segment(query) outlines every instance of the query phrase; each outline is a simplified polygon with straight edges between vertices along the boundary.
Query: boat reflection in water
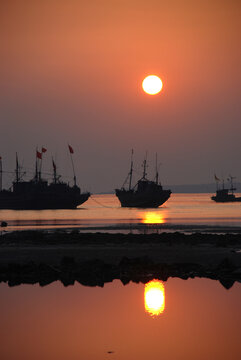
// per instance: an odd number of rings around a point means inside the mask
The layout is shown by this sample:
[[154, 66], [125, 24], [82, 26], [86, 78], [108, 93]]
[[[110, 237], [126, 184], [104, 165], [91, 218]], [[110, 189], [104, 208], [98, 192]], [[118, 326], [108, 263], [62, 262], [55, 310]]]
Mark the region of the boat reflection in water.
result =
[[141, 213], [141, 222], [144, 224], [164, 224], [166, 221], [165, 214], [161, 212], [155, 211], [149, 211], [147, 212]]
[[145, 285], [144, 297], [145, 305], [145, 311], [151, 315], [153, 317], [155, 317], [159, 315], [164, 312], [165, 306], [165, 291], [163, 282], [162, 282], [158, 280], [154, 279], [146, 284]]

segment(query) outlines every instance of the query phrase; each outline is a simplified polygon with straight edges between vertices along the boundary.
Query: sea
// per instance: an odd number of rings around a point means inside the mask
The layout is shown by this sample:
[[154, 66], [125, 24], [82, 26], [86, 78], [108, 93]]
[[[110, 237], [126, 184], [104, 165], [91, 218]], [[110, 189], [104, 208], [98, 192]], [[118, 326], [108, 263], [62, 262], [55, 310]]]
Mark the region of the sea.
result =
[[0, 210], [0, 221], [4, 221], [8, 223], [8, 228], [2, 228], [2, 231], [29, 230], [45, 229], [49, 231], [58, 229], [69, 230], [90, 231], [121, 232], [125, 233], [134, 232], [177, 231], [215, 231], [213, 232], [241, 231], [241, 202], [231, 203], [216, 203], [211, 200], [211, 194], [172, 194], [169, 200], [162, 206], [156, 209], [121, 208], [118, 198], [114, 194], [92, 195], [86, 203], [73, 210], [38, 210], [34, 211], [10, 210]]
[[[163, 281], [153, 278], [147, 284], [131, 282], [125, 285], [119, 280], [115, 280], [100, 287], [84, 286], [77, 282], [69, 286], [65, 286], [58, 281], [45, 286], [25, 284], [11, 287], [6, 283], [0, 283], [0, 360], [7, 360], [107, 360], [161, 360], [204, 360], [239, 360], [241, 352], [241, 283], [235, 282], [231, 288], [227, 289], [218, 281], [204, 278], [190, 278], [186, 280], [176, 277]], [[195, 232], [195, 231], [221, 233], [230, 232], [239, 234], [241, 227], [241, 203], [218, 204], [210, 200], [210, 194], [172, 194], [171, 198], [159, 209], [135, 209], [121, 208], [116, 197], [112, 193], [103, 195], [92, 195], [90, 199], [77, 210], [12, 211], [8, 210], [0, 210], [0, 220], [9, 223], [2, 231], [30, 230], [43, 229], [47, 231], [80, 231], [134, 232], [153, 232], [172, 231]]]

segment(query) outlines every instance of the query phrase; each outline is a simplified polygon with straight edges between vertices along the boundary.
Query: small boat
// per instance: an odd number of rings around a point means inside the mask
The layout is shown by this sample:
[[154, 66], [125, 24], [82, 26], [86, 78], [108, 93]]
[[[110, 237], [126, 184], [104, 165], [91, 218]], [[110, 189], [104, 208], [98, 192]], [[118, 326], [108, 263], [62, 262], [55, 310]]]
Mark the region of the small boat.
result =
[[[80, 189], [76, 184], [76, 177], [74, 172], [74, 185], [72, 186], [64, 182], [60, 181], [60, 177], [56, 172], [56, 166], [54, 161], [52, 158], [53, 172], [53, 181], [50, 183], [42, 178], [41, 173], [42, 159], [43, 153], [47, 150], [43, 148], [42, 152], [36, 151], [36, 159], [35, 174], [34, 178], [29, 181], [22, 181], [21, 176], [17, 153], [16, 156], [16, 163], [15, 178], [10, 189], [8, 190], [2, 189], [2, 161], [0, 157], [0, 209], [29, 210], [60, 209], [73, 209], [87, 201], [90, 196], [90, 192], [81, 193]], [[74, 164], [71, 156], [72, 165]], [[73, 151], [72, 147], [69, 148]], [[70, 152], [71, 155], [74, 152]]]
[[[132, 150], [131, 159], [131, 164], [130, 171], [126, 180], [121, 189], [116, 189], [115, 192], [120, 202], [122, 207], [150, 208], [156, 208], [160, 206], [166, 202], [169, 198], [171, 194], [171, 190], [164, 190], [162, 186], [159, 182], [159, 178], [157, 166], [157, 155], [156, 158], [156, 177], [155, 181], [151, 181], [146, 178], [147, 174], [146, 172], [147, 162], [146, 158], [143, 163], [143, 174], [142, 178], [138, 180], [137, 184], [132, 188], [133, 163], [133, 152]], [[129, 184], [128, 189], [125, 189], [125, 185], [127, 182], [129, 178]]]
[[223, 183], [222, 189], [219, 189], [219, 184], [220, 180], [215, 174], [215, 178], [217, 186], [216, 195], [212, 196], [211, 198], [213, 201], [222, 203], [229, 202], [241, 202], [241, 197], [236, 197], [234, 193], [234, 192], [236, 189], [233, 185], [233, 181], [234, 177], [230, 176], [228, 180], [230, 181], [230, 188], [225, 188], [224, 184], [224, 180]]

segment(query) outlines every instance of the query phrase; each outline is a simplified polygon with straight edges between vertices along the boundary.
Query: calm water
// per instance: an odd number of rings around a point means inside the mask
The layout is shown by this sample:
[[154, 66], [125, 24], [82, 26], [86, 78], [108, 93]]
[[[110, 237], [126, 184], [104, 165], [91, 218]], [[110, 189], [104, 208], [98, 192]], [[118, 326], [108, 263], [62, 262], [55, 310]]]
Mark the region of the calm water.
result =
[[210, 200], [210, 194], [172, 194], [171, 198], [161, 207], [157, 209], [151, 209], [145, 210], [137, 209], [121, 208], [118, 200], [115, 195], [92, 195], [90, 199], [78, 209], [74, 210], [58, 210], [24, 211], [0, 210], [0, 221], [7, 221], [9, 225], [9, 230], [20, 229], [47, 228], [71, 228], [75, 227], [88, 230], [117, 228], [124, 231], [125, 229], [136, 228], [143, 226], [166, 228], [174, 228], [184, 226], [189, 226], [190, 228], [195, 225], [201, 226], [212, 227], [228, 226], [231, 227], [241, 227], [241, 203], [234, 203], [218, 204]]
[[125, 286], [119, 281], [107, 284], [102, 288], [85, 287], [77, 283], [66, 288], [58, 281], [41, 289], [38, 285], [22, 285], [10, 289], [6, 284], [0, 284], [0, 359], [5, 360], [63, 360], [70, 359], [103, 360], [107, 359], [140, 360], [152, 359], [185, 360], [190, 359], [239, 360], [241, 351], [240, 335], [241, 331], [241, 311], [240, 307], [241, 293], [241, 285], [236, 283], [231, 289], [227, 290], [217, 281], [202, 279], [194, 279], [184, 280], [172, 278], [159, 286], [160, 294], [153, 292], [151, 286], [145, 290], [145, 285], [131, 283]]
[[[105, 284], [104, 288], [92, 287], [85, 287], [76, 282], [74, 286], [64, 287], [59, 281], [42, 288], [38, 285], [22, 285], [11, 288], [4, 284], [0, 284], [0, 360], [6, 360], [78, 360], [97, 360], [116, 359], [130, 360], [165, 359], [169, 360], [204, 359], [224, 360], [229, 359], [236, 360], [240, 359], [241, 347], [240, 341], [241, 327], [241, 284], [236, 282], [228, 291], [217, 281], [197, 278], [186, 280], [171, 278], [166, 282], [155, 282], [148, 285], [131, 283], [125, 286], [118, 280]], [[8, 230], [43, 228], [47, 229], [64, 228], [79, 228], [85, 231], [100, 229], [106, 230], [127, 231], [148, 227], [151, 231], [157, 227], [172, 230], [179, 228], [192, 229], [195, 225], [204, 229], [224, 227], [241, 228], [241, 203], [217, 204], [210, 200], [210, 194], [173, 194], [170, 200], [162, 208], [145, 210], [121, 208], [115, 195], [94, 195], [80, 209], [72, 210], [42, 211], [0, 211], [0, 220], [9, 222]]]

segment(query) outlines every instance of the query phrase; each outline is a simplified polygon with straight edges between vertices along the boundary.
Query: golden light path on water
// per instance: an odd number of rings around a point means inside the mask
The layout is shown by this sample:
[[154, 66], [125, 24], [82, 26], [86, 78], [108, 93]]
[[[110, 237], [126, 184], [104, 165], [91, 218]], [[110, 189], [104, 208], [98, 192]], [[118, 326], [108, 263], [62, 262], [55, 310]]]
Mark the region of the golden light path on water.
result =
[[142, 216], [141, 222], [145, 224], [162, 224], [166, 222], [164, 214], [159, 212], [153, 212], [152, 211], [148, 212], [142, 213], [141, 218]]
[[149, 313], [150, 315], [154, 317], [159, 315], [164, 312], [165, 306], [165, 293], [164, 284], [160, 281], [155, 279], [145, 284], [144, 298], [145, 304], [145, 311]]

